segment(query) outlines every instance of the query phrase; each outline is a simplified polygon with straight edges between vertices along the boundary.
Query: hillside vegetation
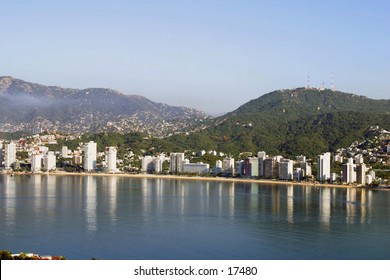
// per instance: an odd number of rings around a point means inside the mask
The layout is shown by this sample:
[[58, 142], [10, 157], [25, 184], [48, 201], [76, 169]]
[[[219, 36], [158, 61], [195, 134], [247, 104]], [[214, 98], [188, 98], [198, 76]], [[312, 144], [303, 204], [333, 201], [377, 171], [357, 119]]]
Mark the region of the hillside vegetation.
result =
[[308, 156], [313, 156], [326, 151], [332, 151], [338, 148], [349, 145], [352, 141], [364, 139], [364, 132], [371, 126], [379, 126], [386, 129], [390, 129], [390, 100], [375, 100], [360, 96], [336, 91], [326, 90], [321, 91], [301, 88], [299, 89], [274, 91], [251, 101], [243, 105], [236, 110], [221, 117], [214, 119], [209, 127], [201, 132], [184, 136], [173, 136], [170, 140], [183, 146], [207, 149], [215, 149], [234, 154], [241, 152], [255, 152], [263, 150], [271, 154], [281, 154], [285, 156], [304, 154]]

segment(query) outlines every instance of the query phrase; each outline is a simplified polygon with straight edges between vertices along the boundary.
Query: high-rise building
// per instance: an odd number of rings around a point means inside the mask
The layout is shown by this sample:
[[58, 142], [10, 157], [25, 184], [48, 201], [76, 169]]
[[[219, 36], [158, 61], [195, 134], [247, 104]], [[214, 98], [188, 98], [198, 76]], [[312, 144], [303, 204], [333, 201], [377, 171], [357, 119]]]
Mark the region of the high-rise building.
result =
[[41, 153], [33, 153], [31, 156], [31, 171], [34, 172], [40, 172], [42, 168], [42, 159], [43, 157]]
[[48, 171], [57, 169], [56, 168], [56, 157], [53, 151], [49, 151], [43, 158], [43, 164], [44, 168]]
[[245, 159], [244, 160], [244, 173], [243, 175], [247, 177], [258, 177], [259, 175], [259, 162], [257, 157], [250, 157]]
[[236, 161], [236, 162], [235, 166], [236, 165], [235, 169], [236, 167], [236, 175], [241, 176], [244, 174], [244, 169], [243, 171], [244, 165], [244, 161], [242, 160], [238, 161]]
[[363, 163], [356, 167], [356, 180], [357, 184], [361, 185], [365, 185], [366, 183], [366, 165]]
[[215, 174], [219, 174], [222, 173], [222, 169], [223, 163], [221, 160], [217, 160], [216, 163], [214, 171]]
[[258, 152], [258, 176], [262, 178], [263, 176], [264, 178], [264, 160], [267, 156], [266, 153], [267, 152], [262, 151]]
[[155, 169], [154, 165], [155, 157], [150, 156], [146, 156], [141, 159], [141, 171], [144, 172], [153, 172]]
[[15, 167], [16, 159], [16, 145], [15, 143], [11, 141], [10, 143], [5, 144], [4, 149], [4, 166], [6, 170], [9, 170], [14, 168]]
[[353, 183], [356, 181], [355, 166], [355, 165], [352, 158], [349, 158], [347, 163], [343, 164], [342, 167], [342, 182], [347, 183]]
[[312, 172], [311, 165], [307, 162], [302, 162], [300, 165], [301, 168], [303, 172], [303, 176], [306, 177], [312, 176]]
[[277, 158], [272, 158], [268, 157], [270, 158], [265, 158], [263, 161], [263, 177], [266, 178], [278, 178], [278, 163], [276, 159]]
[[170, 156], [170, 172], [173, 173], [182, 173], [183, 171], [184, 157], [184, 153], [171, 153]]
[[301, 181], [304, 176], [304, 170], [301, 168], [295, 168], [294, 171], [293, 176], [293, 180], [300, 181]]
[[96, 169], [97, 151], [97, 145], [95, 142], [91, 141], [88, 143], [84, 144], [83, 151], [84, 149], [84, 170], [87, 171], [92, 171]]
[[117, 149], [114, 147], [110, 147], [106, 150], [107, 158], [107, 171], [110, 172], [116, 172], [117, 170]]
[[159, 155], [161, 156], [157, 156], [154, 161], [154, 171], [157, 173], [159, 173], [163, 172], [163, 163], [165, 160], [165, 156], [163, 155]]
[[223, 159], [222, 164], [222, 173], [226, 175], [234, 175], [235, 173], [235, 162], [234, 158], [226, 157], [228, 158]]
[[292, 180], [293, 178], [293, 161], [289, 159], [282, 159], [279, 163], [279, 179], [284, 180]]
[[319, 155], [317, 162], [317, 179], [321, 182], [325, 182], [325, 181], [330, 179], [330, 164], [331, 154], [328, 152], [321, 155]]

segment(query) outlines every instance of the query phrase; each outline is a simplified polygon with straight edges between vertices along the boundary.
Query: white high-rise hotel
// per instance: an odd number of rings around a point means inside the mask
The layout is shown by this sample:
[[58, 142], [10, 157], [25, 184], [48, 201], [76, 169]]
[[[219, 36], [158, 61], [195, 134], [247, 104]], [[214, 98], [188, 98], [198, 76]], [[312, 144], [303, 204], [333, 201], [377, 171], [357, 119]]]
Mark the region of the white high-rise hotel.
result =
[[107, 154], [107, 171], [110, 172], [117, 172], [117, 164], [116, 166], [117, 160], [117, 149], [114, 147], [109, 147], [106, 152]]
[[9, 142], [11, 143], [5, 144], [4, 151], [4, 165], [6, 170], [13, 169], [16, 161], [16, 144], [13, 142]]
[[56, 157], [53, 151], [49, 151], [43, 158], [43, 164], [44, 168], [48, 171], [57, 169], [56, 168]]
[[95, 142], [91, 141], [88, 143], [84, 144], [83, 151], [84, 149], [84, 170], [87, 171], [92, 171], [96, 169], [97, 149], [97, 145]]
[[184, 157], [184, 153], [171, 153], [170, 156], [170, 172], [173, 173], [182, 173], [183, 171]]
[[331, 156], [330, 152], [328, 152], [323, 154], [318, 157], [317, 166], [318, 170], [317, 173], [317, 177], [319, 181], [323, 182], [329, 179], [330, 179], [330, 164]]

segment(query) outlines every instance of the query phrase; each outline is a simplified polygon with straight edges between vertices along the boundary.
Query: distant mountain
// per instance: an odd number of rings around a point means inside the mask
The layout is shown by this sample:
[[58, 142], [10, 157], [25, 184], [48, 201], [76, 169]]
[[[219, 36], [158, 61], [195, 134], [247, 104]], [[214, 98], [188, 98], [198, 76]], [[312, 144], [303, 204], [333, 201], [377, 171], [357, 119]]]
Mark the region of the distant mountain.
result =
[[39, 126], [45, 129], [56, 130], [73, 133], [78, 132], [97, 132], [108, 131], [129, 132], [134, 131], [147, 133], [158, 137], [184, 131], [190, 131], [193, 126], [201, 127], [204, 122], [210, 118], [206, 113], [184, 107], [177, 107], [154, 102], [144, 97], [137, 95], [126, 95], [114, 90], [101, 88], [73, 89], [42, 85], [28, 82], [10, 77], [0, 77], [0, 131], [24, 130]]
[[367, 128], [378, 125], [385, 129], [390, 129], [390, 100], [375, 100], [362, 96], [335, 91], [299, 88], [288, 90], [279, 90], [266, 94], [243, 105], [234, 111], [212, 120], [208, 128], [198, 133], [194, 133], [187, 137], [182, 135], [174, 136], [173, 141], [184, 146], [194, 146], [196, 150], [202, 146], [206, 149], [216, 149], [235, 154], [246, 151], [253, 152], [263, 150], [271, 154], [279, 154], [290, 156], [304, 154], [310, 156], [314, 156], [320, 153], [347, 146], [353, 141], [363, 139]]

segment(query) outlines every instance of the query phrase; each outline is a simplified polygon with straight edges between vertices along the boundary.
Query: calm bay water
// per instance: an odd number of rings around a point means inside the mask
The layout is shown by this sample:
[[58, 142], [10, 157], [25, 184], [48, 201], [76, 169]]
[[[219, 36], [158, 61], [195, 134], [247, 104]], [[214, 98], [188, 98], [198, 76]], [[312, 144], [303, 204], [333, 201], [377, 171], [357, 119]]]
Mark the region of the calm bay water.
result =
[[0, 175], [0, 249], [15, 252], [34, 252], [43, 255], [62, 255], [70, 259], [215, 259], [390, 259], [390, 192], [355, 189], [323, 188], [310, 186], [277, 185], [249, 183], [213, 182], [185, 180], [87, 176], [18, 175], [14, 176]]

